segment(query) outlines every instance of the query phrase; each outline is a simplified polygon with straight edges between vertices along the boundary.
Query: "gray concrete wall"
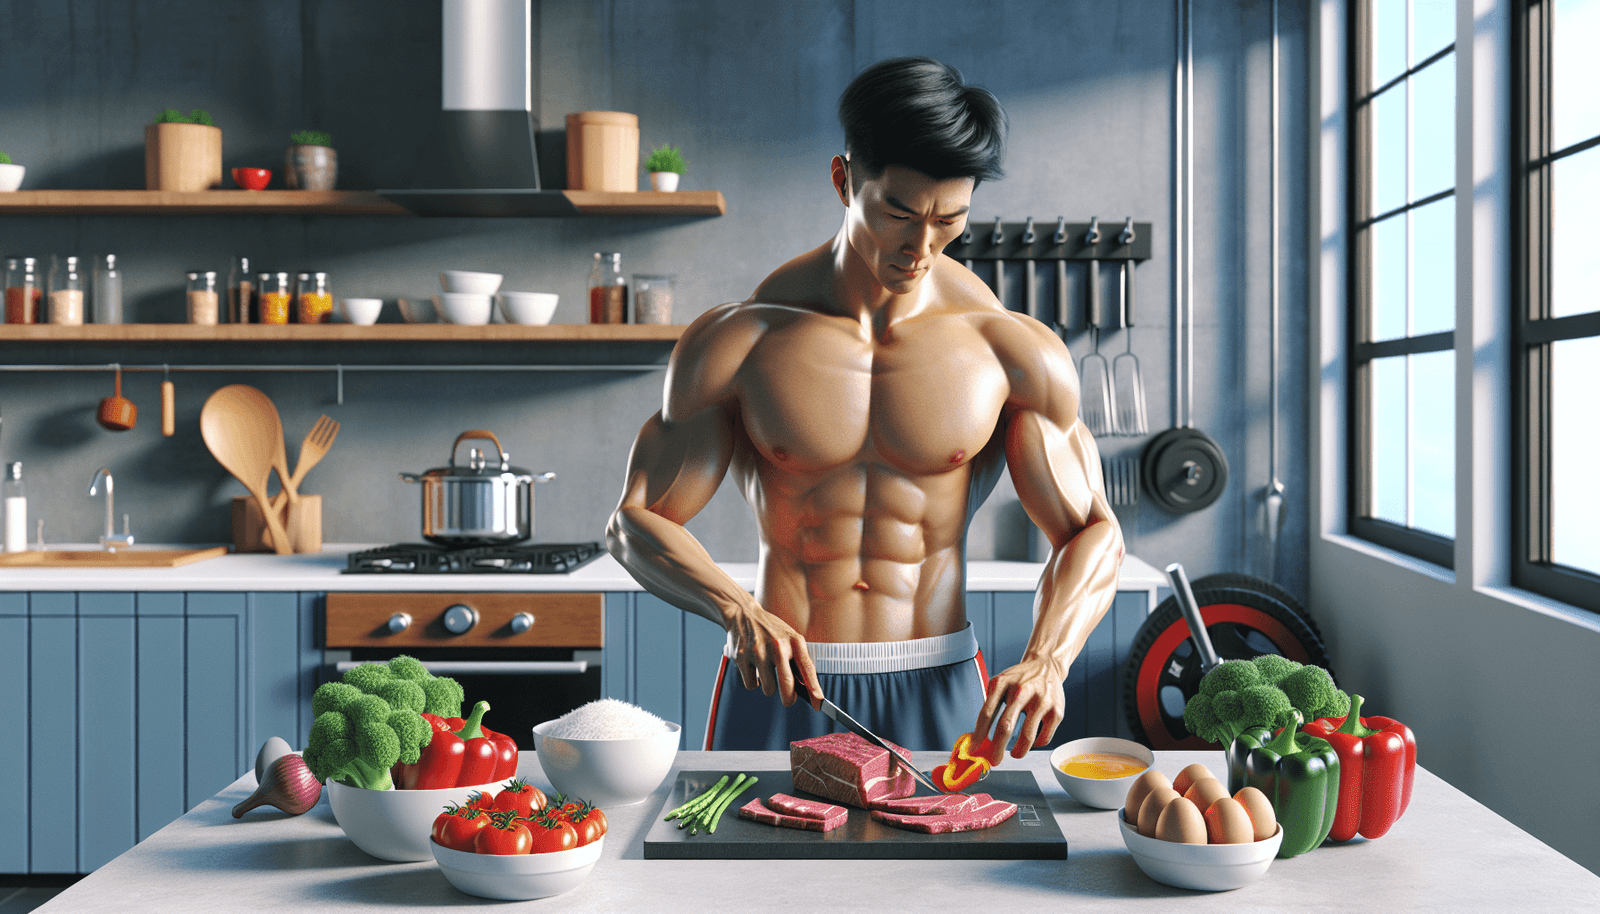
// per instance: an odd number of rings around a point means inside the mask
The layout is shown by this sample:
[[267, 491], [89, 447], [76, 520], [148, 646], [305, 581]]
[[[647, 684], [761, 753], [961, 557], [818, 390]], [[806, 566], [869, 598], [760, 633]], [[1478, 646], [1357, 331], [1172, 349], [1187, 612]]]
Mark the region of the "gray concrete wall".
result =
[[[0, 220], [0, 251], [36, 255], [117, 252], [125, 265], [131, 313], [143, 321], [178, 320], [183, 270], [225, 268], [236, 252], [278, 269], [331, 271], [336, 294], [393, 298], [433, 292], [440, 268], [503, 271], [507, 287], [560, 292], [559, 322], [579, 321], [590, 253], [618, 249], [629, 272], [677, 272], [682, 319], [747, 294], [772, 267], [830, 237], [841, 215], [826, 178], [829, 157], [842, 149], [835, 100], [855, 71], [883, 57], [919, 52], [945, 59], [997, 93], [1012, 116], [1008, 177], [976, 192], [974, 221], [1133, 216], [1154, 223], [1154, 258], [1139, 268], [1139, 325], [1102, 339], [1108, 355], [1131, 347], [1142, 363], [1153, 432], [1171, 426], [1175, 4], [1163, 1], [1020, 0], [998, 4], [853, 0], [773, 4], [710, 0], [539, 3], [538, 100], [546, 174], [559, 183], [564, 114], [593, 108], [638, 112], [643, 146], [680, 144], [690, 164], [684, 187], [722, 190], [730, 209], [721, 219], [426, 219], [347, 217], [7, 217]], [[203, 397], [226, 382], [254, 383], [278, 403], [294, 448], [322, 412], [344, 424], [336, 447], [305, 485], [326, 498], [328, 541], [393, 543], [420, 535], [418, 494], [395, 476], [440, 465], [455, 434], [472, 426], [497, 430], [519, 466], [560, 474], [536, 496], [541, 540], [596, 539], [615, 500], [632, 435], [659, 403], [662, 373], [475, 373], [465, 364], [459, 373], [347, 376], [342, 407], [327, 374], [177, 374], [180, 434], [164, 440], [156, 428], [158, 374], [131, 375], [126, 390], [144, 412], [138, 429], [118, 435], [99, 430], [92, 411], [111, 386], [110, 374], [0, 373], [4, 459], [21, 459], [48, 541], [92, 540], [102, 516], [84, 490], [99, 465], [117, 472], [119, 503], [144, 541], [226, 541], [226, 500], [243, 491], [206, 453], [195, 422]], [[233, 4], [100, 2], [0, 3], [0, 146], [28, 168], [27, 188], [141, 188], [142, 128], [163, 107], [207, 107], [224, 131], [224, 164], [280, 166], [288, 133], [306, 127], [333, 132], [344, 188], [407, 186], [438, 114], [438, 3], [335, 0]], [[1195, 424], [1221, 441], [1233, 472], [1225, 497], [1210, 509], [1178, 518], [1147, 502], [1122, 513], [1131, 551], [1158, 565], [1180, 559], [1195, 573], [1266, 570], [1261, 508], [1267, 478], [1269, 4], [1198, 0], [1196, 10]], [[1289, 489], [1279, 582], [1305, 592], [1304, 256], [1299, 243], [1282, 240], [1281, 477]], [[6, 362], [207, 362], [207, 348], [4, 346]], [[1026, 522], [1005, 482], [973, 523], [972, 557], [1027, 558]], [[754, 526], [740, 497], [727, 487], [692, 527], [717, 557], [753, 560]], [[1305, 13], [1287, 2], [1283, 8], [1282, 136], [1304, 137]], [[474, 353], [427, 346], [310, 346], [273, 350], [270, 357], [292, 362], [472, 360]], [[1280, 203], [1284, 240], [1304, 236], [1304, 144], [1285, 139]], [[1135, 456], [1147, 439], [1105, 438], [1106, 456]], [[480, 357], [497, 363], [538, 356], [498, 350]], [[1070, 341], [1080, 359], [1090, 347], [1081, 333]]]

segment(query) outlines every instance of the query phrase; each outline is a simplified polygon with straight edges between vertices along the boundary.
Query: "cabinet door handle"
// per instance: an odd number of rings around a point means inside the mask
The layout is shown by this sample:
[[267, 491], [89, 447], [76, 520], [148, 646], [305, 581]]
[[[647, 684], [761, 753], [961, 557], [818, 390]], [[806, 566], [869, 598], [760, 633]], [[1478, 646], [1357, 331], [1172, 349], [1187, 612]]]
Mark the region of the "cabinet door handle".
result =
[[[425, 668], [437, 675], [574, 675], [587, 673], [589, 662], [585, 660], [571, 661], [422, 661]], [[340, 661], [335, 665], [337, 670], [342, 673], [357, 666], [363, 665], [364, 661]]]

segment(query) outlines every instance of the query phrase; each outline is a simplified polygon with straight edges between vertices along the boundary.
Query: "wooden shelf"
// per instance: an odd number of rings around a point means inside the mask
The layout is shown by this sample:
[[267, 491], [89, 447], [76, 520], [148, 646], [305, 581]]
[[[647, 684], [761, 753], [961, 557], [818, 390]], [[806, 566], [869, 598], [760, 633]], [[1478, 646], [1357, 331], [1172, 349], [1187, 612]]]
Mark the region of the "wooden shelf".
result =
[[0, 343], [33, 341], [42, 342], [346, 342], [376, 341], [399, 342], [675, 342], [684, 330], [685, 325], [603, 324], [557, 324], [536, 326], [501, 324], [472, 326], [437, 324], [379, 324], [363, 326], [344, 324], [267, 325], [247, 324], [196, 325], [184, 324], [139, 324], [62, 326], [58, 325], [0, 325]]
[[133, 190], [28, 190], [0, 194], [0, 215], [306, 215], [310, 214], [410, 216], [720, 216], [726, 212], [726, 203], [720, 191], [636, 192], [498, 190], [390, 190], [378, 191], [220, 190], [189, 192]]

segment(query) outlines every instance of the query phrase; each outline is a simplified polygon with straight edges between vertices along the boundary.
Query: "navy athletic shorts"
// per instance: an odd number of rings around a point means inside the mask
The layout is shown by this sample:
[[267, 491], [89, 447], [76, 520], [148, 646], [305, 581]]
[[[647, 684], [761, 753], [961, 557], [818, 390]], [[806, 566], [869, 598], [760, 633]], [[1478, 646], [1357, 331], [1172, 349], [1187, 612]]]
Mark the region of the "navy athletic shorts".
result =
[[[971, 729], [985, 699], [988, 674], [970, 625], [953, 634], [900, 642], [868, 643], [807, 642], [808, 651], [816, 667], [822, 692], [849, 715], [888, 741], [911, 750], [948, 750], [959, 736]], [[705, 747], [709, 750], [787, 750], [792, 742], [844, 729], [817, 711], [802, 697], [786, 709], [778, 696], [744, 688], [736, 666], [731, 663], [732, 646], [729, 640], [711, 702]]]

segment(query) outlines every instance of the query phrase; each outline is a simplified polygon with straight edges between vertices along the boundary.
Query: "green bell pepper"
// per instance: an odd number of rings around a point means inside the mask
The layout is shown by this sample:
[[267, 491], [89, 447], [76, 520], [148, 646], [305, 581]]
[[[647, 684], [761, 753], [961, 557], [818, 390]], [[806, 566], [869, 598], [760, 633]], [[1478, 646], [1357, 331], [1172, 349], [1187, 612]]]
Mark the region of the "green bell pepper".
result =
[[1339, 762], [1337, 753], [1328, 741], [1299, 732], [1302, 721], [1299, 711], [1292, 711], [1292, 721], [1274, 736], [1272, 727], [1248, 728], [1236, 738], [1228, 752], [1230, 794], [1248, 785], [1263, 791], [1271, 803], [1283, 832], [1283, 840], [1277, 857], [1289, 858], [1316, 848], [1328, 837], [1337, 813], [1339, 778]]

